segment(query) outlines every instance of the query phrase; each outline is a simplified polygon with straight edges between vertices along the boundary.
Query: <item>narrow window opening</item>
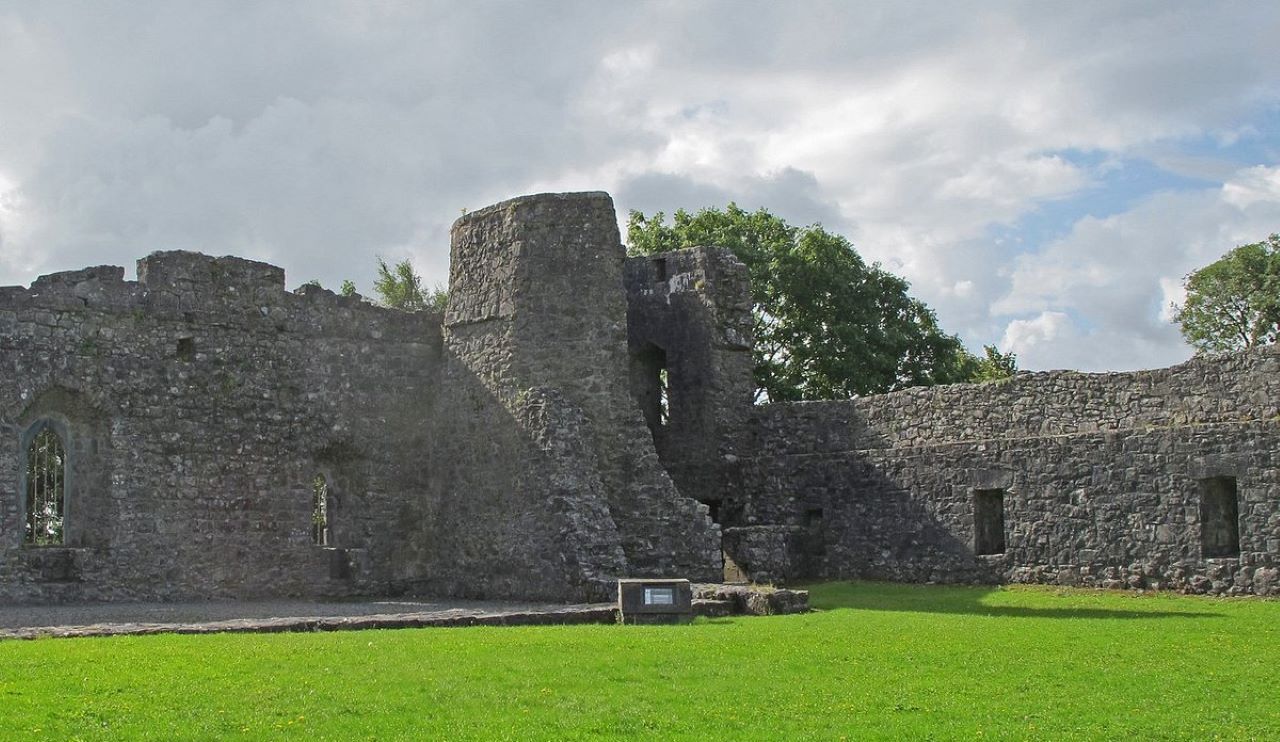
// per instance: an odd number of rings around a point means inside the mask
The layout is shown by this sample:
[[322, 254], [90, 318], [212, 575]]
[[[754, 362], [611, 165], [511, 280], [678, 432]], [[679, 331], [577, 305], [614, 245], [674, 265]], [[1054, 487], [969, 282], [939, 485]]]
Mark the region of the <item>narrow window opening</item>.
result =
[[648, 426], [656, 439], [660, 437], [663, 429], [670, 421], [671, 402], [670, 397], [670, 380], [668, 369], [666, 352], [661, 348], [650, 343], [632, 356], [632, 387], [633, 393]]
[[1240, 553], [1239, 530], [1238, 495], [1236, 478], [1224, 476], [1200, 480], [1200, 495], [1201, 533], [1203, 556], [1207, 558], [1236, 556]]
[[811, 557], [822, 557], [826, 555], [826, 543], [824, 523], [824, 510], [820, 507], [807, 507], [803, 515], [803, 524], [806, 530], [805, 537], [806, 551]]
[[975, 553], [979, 555], [1002, 554], [1006, 548], [1004, 508], [1004, 489], [983, 489], [974, 491]]
[[720, 524], [721, 510], [721, 500], [711, 500], [705, 502], [709, 510], [709, 516], [713, 523]]
[[669, 386], [669, 379], [668, 370], [665, 366], [665, 353], [663, 359], [664, 366], [659, 369], [657, 384], [659, 425], [665, 425], [669, 423], [670, 413]]
[[66, 454], [61, 438], [51, 429], [45, 426], [33, 439], [27, 451], [27, 483], [25, 533], [24, 540], [25, 544], [38, 546], [59, 545], [64, 544], [64, 518], [65, 496]]
[[664, 258], [659, 258], [652, 261], [654, 266], [655, 278], [656, 282], [665, 282], [668, 278], [667, 260]]
[[176, 349], [176, 354], [178, 359], [184, 361], [194, 361], [196, 352], [194, 338], [188, 337], [178, 338]]
[[312, 540], [315, 545], [326, 546], [330, 545], [331, 537], [329, 515], [329, 488], [326, 479], [323, 474], [316, 474], [312, 484], [313, 500], [313, 505], [311, 522], [312, 526]]

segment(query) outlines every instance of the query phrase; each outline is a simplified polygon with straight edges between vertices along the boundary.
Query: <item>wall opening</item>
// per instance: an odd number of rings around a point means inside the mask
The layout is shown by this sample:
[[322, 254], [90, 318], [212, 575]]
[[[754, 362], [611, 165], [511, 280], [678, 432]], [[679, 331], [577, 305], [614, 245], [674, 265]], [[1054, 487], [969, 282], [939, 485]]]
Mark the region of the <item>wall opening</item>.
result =
[[1003, 554], [1006, 548], [1004, 506], [1004, 489], [979, 489], [974, 491], [973, 499], [974, 507], [974, 550], [976, 555]]
[[805, 549], [807, 554], [812, 557], [822, 557], [826, 555], [826, 543], [824, 521], [824, 511], [822, 507], [810, 506], [805, 509], [803, 515], [803, 525], [805, 529], [804, 538]]
[[665, 354], [662, 362], [664, 363], [663, 367], [659, 370], [657, 383], [658, 405], [658, 411], [661, 426], [669, 423], [670, 417], [670, 405], [669, 392], [670, 388], [669, 379], [669, 372], [665, 365]]
[[60, 437], [47, 425], [33, 438], [27, 451], [26, 510], [24, 543], [36, 546], [60, 545], [64, 543], [64, 524], [66, 477], [66, 450]]
[[312, 483], [312, 515], [311, 520], [313, 545], [326, 546], [331, 545], [329, 489], [327, 480], [323, 474], [316, 473]]
[[194, 338], [188, 337], [184, 337], [177, 340], [176, 355], [179, 360], [186, 361], [191, 361], [195, 360], [196, 351]]
[[647, 425], [657, 438], [670, 419], [670, 390], [667, 355], [664, 349], [650, 343], [632, 356], [633, 372], [633, 391], [644, 416]]
[[668, 278], [667, 260], [664, 258], [657, 258], [652, 261], [654, 266], [655, 280], [658, 282], [665, 282]]
[[1199, 480], [1200, 494], [1201, 538], [1204, 558], [1236, 556], [1240, 553], [1239, 531], [1238, 491], [1235, 477], [1222, 476]]

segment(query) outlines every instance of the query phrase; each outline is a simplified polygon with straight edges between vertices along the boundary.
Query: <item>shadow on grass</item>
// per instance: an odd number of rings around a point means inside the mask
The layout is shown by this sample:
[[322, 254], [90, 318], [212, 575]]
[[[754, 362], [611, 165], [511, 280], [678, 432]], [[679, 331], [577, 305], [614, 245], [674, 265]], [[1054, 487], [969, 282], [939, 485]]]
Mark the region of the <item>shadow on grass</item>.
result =
[[[856, 582], [852, 583], [825, 583], [806, 586], [810, 590], [811, 604], [820, 610], [838, 610], [842, 609], [897, 612], [963, 614], [1002, 617], [1069, 619], [1112, 619], [1219, 618], [1222, 614], [1212, 611], [1162, 610], [1154, 598], [1129, 594], [1120, 595], [1089, 591], [1078, 591], [1057, 595], [1047, 591], [1034, 595], [1035, 602], [1063, 602], [1061, 606], [1031, 606], [990, 604], [987, 599], [1007, 592], [998, 587], [984, 586], [946, 586]], [[1146, 610], [1140, 610], [1071, 604], [1096, 601], [1115, 603], [1123, 601], [1145, 601]]]

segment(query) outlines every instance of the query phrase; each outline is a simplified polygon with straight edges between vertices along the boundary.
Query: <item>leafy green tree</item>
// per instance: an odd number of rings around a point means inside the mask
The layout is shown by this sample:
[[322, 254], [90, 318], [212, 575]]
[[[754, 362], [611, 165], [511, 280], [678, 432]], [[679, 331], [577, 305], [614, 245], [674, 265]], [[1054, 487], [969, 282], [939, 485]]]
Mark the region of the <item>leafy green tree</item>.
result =
[[342, 282], [339, 293], [345, 297], [353, 297], [358, 293], [354, 282], [349, 279], [344, 279]]
[[447, 289], [438, 285], [430, 289], [424, 288], [421, 277], [416, 273], [410, 261], [405, 259], [390, 267], [380, 256], [378, 261], [378, 276], [374, 284], [374, 289], [385, 306], [412, 311], [426, 310], [443, 312], [448, 300]]
[[974, 380], [981, 364], [955, 337], [940, 331], [933, 311], [907, 294], [908, 282], [874, 265], [867, 265], [844, 237], [827, 232], [820, 226], [797, 228], [762, 209], [750, 213], [731, 203], [724, 209], [704, 209], [694, 214], [679, 209], [669, 225], [661, 211], [649, 217], [632, 210], [628, 225], [629, 250], [634, 254], [652, 254], [701, 244], [730, 248], [748, 268], [754, 291], [756, 398], [775, 401], [846, 398], [915, 386]]
[[1017, 371], [1016, 354], [1012, 353], [1000, 353], [997, 347], [993, 345], [984, 345], [984, 357], [973, 359], [975, 366], [970, 381], [980, 382], [995, 381], [1013, 377]]
[[1175, 305], [1174, 321], [1178, 323], [1185, 339], [1201, 354], [1233, 351], [1277, 342], [1280, 338], [1280, 235], [1272, 234], [1264, 241], [1238, 246], [1213, 263], [1187, 275], [1184, 281], [1186, 299], [1181, 306]]

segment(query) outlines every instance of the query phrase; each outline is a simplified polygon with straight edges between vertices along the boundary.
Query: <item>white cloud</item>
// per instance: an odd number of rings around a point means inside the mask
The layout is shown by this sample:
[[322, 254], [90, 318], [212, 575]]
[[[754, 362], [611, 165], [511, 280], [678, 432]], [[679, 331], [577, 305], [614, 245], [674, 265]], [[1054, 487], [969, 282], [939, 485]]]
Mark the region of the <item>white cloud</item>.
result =
[[[1155, 194], [1126, 212], [1101, 219], [1087, 217], [1076, 223], [1069, 234], [1038, 252], [1021, 255], [1014, 262], [1008, 293], [990, 306], [993, 314], [1016, 317], [1007, 323], [1004, 338], [1030, 367], [1066, 364], [1088, 369], [1123, 369], [1166, 364], [1184, 360], [1191, 352], [1171, 323], [1170, 303], [1182, 300], [1181, 281], [1192, 270], [1212, 262], [1234, 246], [1262, 239], [1280, 224], [1280, 190], [1273, 190], [1280, 168], [1254, 167], [1241, 170], [1236, 177], [1219, 188], [1188, 192]], [[1034, 315], [1043, 326], [1047, 315], [1055, 316], [1054, 332], [1067, 338], [1062, 344], [1047, 346], [1031, 341], [1025, 316]], [[1070, 333], [1065, 326], [1067, 309], [1073, 313]]]
[[1039, 348], [1059, 341], [1064, 334], [1071, 332], [1071, 320], [1064, 312], [1046, 311], [1031, 319], [1021, 319], [1010, 321], [998, 346], [1004, 352], [1014, 352], [1024, 356], [1035, 351]]
[[1235, 179], [1223, 185], [1222, 198], [1225, 203], [1242, 210], [1258, 204], [1273, 204], [1280, 201], [1280, 168], [1260, 165], [1239, 172]]
[[[374, 255], [414, 257], [429, 282], [445, 280], [448, 226], [461, 210], [543, 189], [611, 189], [621, 209], [671, 210], [737, 201], [803, 224], [817, 221], [851, 236], [865, 256], [905, 275], [948, 327], [976, 345], [1052, 311], [1087, 324], [1080, 336], [1112, 331], [1120, 344], [1159, 350], [1150, 360], [1114, 358], [1147, 366], [1174, 355], [1158, 315], [1167, 293], [1162, 286], [1270, 217], [1278, 187], [1274, 159], [1231, 166], [1183, 149], [1185, 138], [1210, 139], [1224, 146], [1269, 135], [1258, 114], [1280, 101], [1280, 47], [1271, 39], [1280, 11], [1266, 6], [988, 3], [979, 8], [908, 2], [871, 6], [815, 1], [802, 12], [776, 3], [477, 3], [257, 2], [6, 4], [0, 0], [0, 170], [10, 181], [0, 218], [0, 283], [26, 282], [40, 272], [111, 261], [127, 265], [150, 250], [183, 247], [269, 259], [285, 266], [293, 285], [314, 277], [331, 286], [346, 276], [370, 285]], [[1223, 190], [1155, 196], [1124, 215], [1080, 221], [1063, 240], [1048, 246], [1019, 242], [1021, 221], [1106, 179], [1110, 163], [1153, 154], [1167, 166], [1228, 179]], [[1103, 165], [1081, 165], [1067, 151], [1098, 153]], [[1066, 365], [1090, 365], [1100, 356], [1086, 350]], [[1001, 245], [990, 237], [999, 225], [1014, 231]]]

